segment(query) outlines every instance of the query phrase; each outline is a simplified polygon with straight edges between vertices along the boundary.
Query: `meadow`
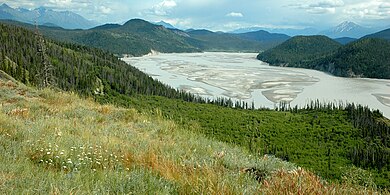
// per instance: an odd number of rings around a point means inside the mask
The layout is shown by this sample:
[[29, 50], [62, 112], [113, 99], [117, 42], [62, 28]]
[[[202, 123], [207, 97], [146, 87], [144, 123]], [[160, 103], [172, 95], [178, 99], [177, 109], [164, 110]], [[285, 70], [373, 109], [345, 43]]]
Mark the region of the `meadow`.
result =
[[0, 80], [0, 154], [0, 191], [6, 194], [47, 194], [80, 193], [84, 194], [105, 193], [148, 194], [250, 194], [259, 193], [278, 194], [282, 193], [305, 194], [334, 194], [347, 193], [360, 194], [375, 193], [374, 189], [354, 185], [352, 181], [341, 184], [329, 184], [324, 180], [312, 173], [291, 163], [283, 161], [270, 155], [259, 156], [241, 147], [211, 139], [197, 132], [200, 127], [195, 123], [185, 128], [174, 121], [166, 119], [157, 109], [154, 114], [141, 113], [133, 109], [123, 108], [107, 104], [99, 104], [90, 99], [82, 99], [75, 94], [49, 89], [37, 90], [6, 79], [2, 76]]

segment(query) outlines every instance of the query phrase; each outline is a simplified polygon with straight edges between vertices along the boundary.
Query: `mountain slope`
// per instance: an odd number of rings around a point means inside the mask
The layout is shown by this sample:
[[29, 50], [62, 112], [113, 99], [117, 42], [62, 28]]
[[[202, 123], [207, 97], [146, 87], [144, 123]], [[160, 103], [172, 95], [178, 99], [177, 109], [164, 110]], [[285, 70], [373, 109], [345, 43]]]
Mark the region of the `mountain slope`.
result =
[[323, 36], [297, 36], [288, 40], [280, 45], [276, 47], [259, 54], [257, 58], [272, 65], [276, 65], [296, 67], [303, 67], [307, 66], [307, 63], [312, 61], [312, 60], [320, 58], [327, 55], [331, 52], [336, 50], [342, 45], [327, 37]]
[[360, 38], [368, 34], [373, 32], [373, 29], [366, 28], [349, 21], [346, 21], [342, 23], [333, 28], [327, 30], [322, 32], [320, 32], [320, 34], [325, 35], [332, 38], [350, 37], [353, 38]]
[[387, 29], [376, 33], [365, 36], [364, 38], [378, 38], [385, 39], [390, 41], [390, 29]]
[[370, 38], [366, 38], [351, 43], [343, 47], [336, 52], [332, 55], [326, 58], [322, 59], [312, 64], [316, 64], [313, 68], [317, 69], [324, 70], [338, 76], [356, 77], [356, 76], [360, 77], [377, 78], [386, 79], [390, 79], [390, 41], [379, 39]]
[[[84, 95], [94, 95], [104, 93], [118, 93], [130, 95], [141, 94], [148, 95], [160, 95], [168, 97], [177, 97], [181, 96], [179, 92], [154, 80], [144, 73], [120, 60], [115, 56], [97, 49], [93, 49], [77, 45], [63, 43], [45, 40], [43, 45], [46, 49], [45, 59], [44, 62], [52, 65], [50, 73], [53, 84], [62, 89], [78, 92]], [[35, 34], [22, 28], [10, 25], [0, 24], [0, 40], [2, 44], [0, 46], [0, 68], [17, 79], [38, 86], [42, 84], [42, 71], [44, 68], [42, 55], [38, 47], [41, 43]], [[100, 93], [95, 93], [98, 88]]]
[[72, 12], [66, 11], [61, 12], [55, 11], [41, 7], [33, 10], [29, 10], [21, 8], [16, 9], [12, 8], [5, 4], [0, 7], [0, 19], [6, 19], [15, 20], [32, 24], [36, 22], [39, 24], [51, 23], [57, 26], [68, 29], [76, 29], [80, 28], [83, 29], [87, 29], [93, 27], [97, 25], [97, 23], [86, 19], [79, 15]]
[[191, 44], [195, 45], [203, 50], [210, 51], [235, 51], [246, 52], [244, 51], [253, 52], [257, 52], [260, 50], [265, 50], [273, 47], [283, 42], [289, 38], [289, 36], [282, 34], [270, 33], [262, 30], [254, 32], [232, 34], [232, 33], [213, 32], [208, 30], [190, 30], [186, 32], [193, 40], [189, 40]]
[[257, 52], [264, 49], [261, 43], [256, 41], [243, 39], [235, 35], [226, 33], [219, 33], [213, 32], [206, 30], [194, 30], [187, 32], [191, 39], [187, 39], [191, 44], [205, 51], [232, 51], [253, 52]]
[[[168, 53], [179, 52], [199, 52], [200, 49], [188, 43], [186, 36], [176, 33], [161, 26], [155, 25], [143, 20], [137, 19], [132, 19], [123, 25], [113, 24], [107, 24], [86, 30], [70, 30], [59, 28], [55, 28], [44, 26], [39, 27], [42, 33], [46, 36], [56, 40], [75, 43], [102, 49], [117, 54], [129, 54], [135, 56], [139, 56], [148, 54], [153, 50], [155, 51]], [[34, 31], [35, 27], [31, 25], [9, 21], [3, 21], [1, 22], [21, 26]]]
[[262, 30], [259, 31], [251, 32], [250, 32], [238, 34], [236, 35], [239, 37], [246, 40], [251, 40], [256, 41], [261, 43], [263, 49], [268, 49], [276, 46], [282, 43], [290, 38], [290, 37], [284, 34], [270, 33], [266, 31]]
[[9, 80], [7, 75], [0, 70], [0, 99], [2, 103], [0, 109], [0, 139], [1, 143], [0, 158], [1, 191], [6, 194], [33, 194], [38, 191], [45, 194], [102, 193], [129, 194], [212, 194], [216, 192], [226, 194], [241, 194], [245, 193], [256, 194], [280, 194], [284, 193], [295, 194], [306, 191], [317, 194], [376, 194], [380, 192], [351, 183], [341, 184], [328, 184], [319, 177], [290, 163], [284, 162], [271, 156], [259, 157], [231, 144], [222, 143], [191, 132], [189, 128], [197, 129], [196, 125], [183, 128], [174, 122], [152, 115], [110, 105], [101, 105], [89, 100], [82, 99], [74, 94], [47, 89], [37, 90]]
[[158, 22], [154, 23], [154, 24], [163, 26], [168, 29], [177, 29], [177, 28], [170, 24], [166, 22], [162, 21]]
[[292, 28], [275, 28], [257, 27], [251, 27], [247, 28], [242, 28], [232, 31], [228, 32], [230, 33], [239, 34], [244, 33], [253, 32], [257, 31], [262, 30], [272, 33], [285, 34], [289, 36], [306, 35], [314, 35], [318, 33], [318, 30], [313, 28], [294, 29]]
[[357, 40], [358, 39], [347, 37], [340, 37], [342, 38], [338, 38], [334, 39], [335, 41], [343, 45], [345, 45], [352, 42]]
[[326, 37], [316, 36], [314, 37], [295, 37], [274, 48], [259, 54], [258, 59], [274, 65], [297, 67], [314, 69], [328, 72], [337, 76], [350, 77], [364, 77], [386, 79], [390, 79], [390, 42], [386, 40], [369, 38], [361, 39], [342, 46], [338, 43]]

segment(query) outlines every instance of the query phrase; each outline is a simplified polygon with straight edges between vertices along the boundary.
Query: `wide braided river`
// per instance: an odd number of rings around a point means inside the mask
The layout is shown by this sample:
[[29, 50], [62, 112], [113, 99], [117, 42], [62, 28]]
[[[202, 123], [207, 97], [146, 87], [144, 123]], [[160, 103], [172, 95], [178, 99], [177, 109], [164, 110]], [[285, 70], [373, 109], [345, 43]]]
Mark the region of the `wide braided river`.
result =
[[293, 105], [304, 106], [312, 100], [319, 100], [322, 102], [332, 102], [339, 103], [352, 102], [368, 106], [374, 109], [378, 109], [388, 118], [390, 118], [390, 80], [358, 78], [345, 78], [337, 77], [318, 71], [305, 69], [281, 67], [274, 67], [267, 64], [256, 59], [256, 53], [234, 53], [210, 52], [205, 53], [165, 54], [148, 55], [141, 57], [133, 57], [123, 58], [123, 60], [132, 65], [156, 79], [175, 88], [182, 89], [201, 96], [210, 98], [219, 97], [226, 97], [235, 100], [241, 100], [250, 103], [254, 102], [256, 107], [265, 107], [272, 108], [282, 101], [290, 103], [292, 107]]

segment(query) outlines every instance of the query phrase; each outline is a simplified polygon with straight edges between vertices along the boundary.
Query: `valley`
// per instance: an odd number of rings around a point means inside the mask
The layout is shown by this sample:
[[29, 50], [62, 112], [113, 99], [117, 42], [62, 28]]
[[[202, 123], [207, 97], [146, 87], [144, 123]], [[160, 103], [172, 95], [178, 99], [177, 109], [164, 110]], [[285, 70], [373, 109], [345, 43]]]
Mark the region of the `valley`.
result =
[[[390, 194], [390, 28], [385, 15], [381, 20], [349, 21], [345, 11], [353, 2], [324, 2], [290, 5], [275, 1], [228, 2], [220, 1], [135, 0], [126, 5], [118, 1], [56, 1], [44, 2], [0, 1], [0, 91], [0, 192], [7, 194], [338, 194]], [[378, 8], [387, 9], [387, 4], [377, 4]]]
[[255, 107], [260, 108], [264, 107], [273, 109], [280, 102], [286, 102], [293, 106], [303, 107], [312, 100], [319, 100], [324, 103], [333, 102], [354, 103], [368, 106], [373, 109], [379, 109], [388, 118], [390, 118], [390, 106], [389, 102], [390, 96], [390, 80], [386, 79], [347, 78], [337, 77], [318, 71], [298, 68], [280, 67], [270, 66], [266, 63], [256, 60], [256, 54], [252, 53], [229, 53], [207, 52], [205, 53], [177, 54], [160, 54], [138, 57], [123, 58], [124, 61], [134, 66], [147, 73], [156, 79], [175, 88], [210, 98], [224, 97], [233, 99], [234, 101], [243, 100], [250, 104], [254, 101]]

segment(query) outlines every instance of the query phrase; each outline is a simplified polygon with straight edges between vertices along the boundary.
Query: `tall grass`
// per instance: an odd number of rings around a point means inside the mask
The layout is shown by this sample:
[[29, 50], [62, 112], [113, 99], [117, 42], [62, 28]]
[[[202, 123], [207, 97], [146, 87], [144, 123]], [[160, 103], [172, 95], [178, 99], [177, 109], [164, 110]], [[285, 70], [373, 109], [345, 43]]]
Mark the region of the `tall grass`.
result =
[[[300, 170], [294, 165], [270, 156], [258, 157], [241, 148], [207, 138], [188, 129], [197, 128], [196, 124], [184, 128], [159, 116], [140, 113], [136, 110], [120, 108], [110, 105], [100, 105], [91, 100], [80, 99], [77, 95], [70, 93], [56, 92], [52, 90], [35, 90], [13, 82], [0, 80], [0, 191], [6, 194], [104, 194], [108, 193], [129, 194], [245, 194], [269, 193], [273, 194], [301, 192], [293, 187], [286, 188], [284, 182], [293, 185], [297, 182], [308, 188], [315, 188], [317, 193], [328, 192], [328, 188], [317, 188], [318, 183], [312, 183], [313, 174], [305, 172], [297, 177], [284, 177], [283, 173], [294, 173]], [[365, 193], [365, 190], [349, 185], [332, 188], [337, 193], [346, 188], [352, 190], [347, 192]]]

